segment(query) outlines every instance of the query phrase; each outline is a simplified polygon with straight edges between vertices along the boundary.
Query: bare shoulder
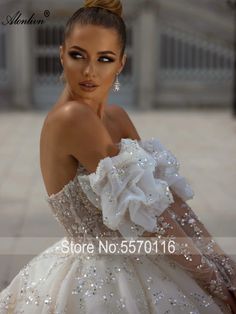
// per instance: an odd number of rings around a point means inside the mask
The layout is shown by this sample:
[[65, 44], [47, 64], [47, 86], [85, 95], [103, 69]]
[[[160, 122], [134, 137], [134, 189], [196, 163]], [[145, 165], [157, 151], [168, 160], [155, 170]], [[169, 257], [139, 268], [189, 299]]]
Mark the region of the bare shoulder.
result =
[[90, 139], [90, 136], [95, 135], [97, 131], [101, 130], [102, 126], [99, 118], [90, 107], [79, 102], [75, 101], [70, 101], [65, 104], [55, 112], [55, 120], [54, 124], [58, 126], [58, 135], [61, 140], [65, 139], [65, 142], [69, 144], [71, 139], [72, 141], [75, 137], [78, 141], [81, 139], [85, 140], [88, 135], [87, 139]]
[[44, 163], [48, 163], [48, 159], [52, 159], [54, 161], [49, 163], [55, 164], [56, 161], [68, 157], [67, 148], [66, 133], [76, 122], [81, 115], [79, 115], [79, 110], [72, 101], [67, 103], [63, 104], [63, 106], [54, 106], [52, 110], [48, 112], [43, 124], [41, 131], [40, 138], [40, 153], [43, 165]]
[[45, 124], [51, 127], [47, 128], [50, 129], [55, 137], [60, 139], [61, 144], [65, 138], [65, 145], [68, 141], [68, 134], [71, 136], [73, 132], [76, 133], [77, 137], [83, 136], [83, 130], [84, 132], [98, 119], [90, 107], [76, 101], [70, 101], [50, 112], [46, 120]]
[[72, 156], [83, 164], [87, 170], [93, 172], [96, 168], [99, 161], [100, 160], [108, 156], [113, 156], [118, 153], [118, 149], [114, 144], [110, 135], [105, 127], [99, 118], [89, 106], [78, 103], [74, 104], [73, 102], [65, 105], [61, 110], [62, 110], [59, 114], [58, 122], [60, 125], [60, 129], [57, 137], [59, 137], [68, 155]]
[[61, 123], [61, 126], [73, 126], [74, 123], [78, 124], [78, 119], [82, 121], [84, 117], [90, 118], [88, 117], [92, 118], [92, 110], [87, 106], [75, 101], [70, 101], [65, 104], [56, 110], [54, 114], [56, 120]]
[[121, 126], [124, 131], [125, 137], [128, 138], [140, 140], [140, 137], [136, 128], [129, 115], [126, 110], [122, 107], [115, 104], [113, 105], [111, 105], [111, 109], [116, 117], [118, 117]]
[[[77, 104], [72, 101], [70, 101], [58, 107], [54, 107], [47, 115], [44, 122], [41, 133], [41, 140], [45, 139], [48, 141], [49, 137], [51, 140], [51, 145], [56, 145], [57, 147], [59, 142], [62, 144], [63, 139], [66, 132], [69, 128], [73, 128], [74, 125], [78, 124], [79, 120], [77, 119], [81, 119], [83, 115], [88, 115], [88, 110], [81, 105]], [[63, 149], [63, 145], [59, 146]]]

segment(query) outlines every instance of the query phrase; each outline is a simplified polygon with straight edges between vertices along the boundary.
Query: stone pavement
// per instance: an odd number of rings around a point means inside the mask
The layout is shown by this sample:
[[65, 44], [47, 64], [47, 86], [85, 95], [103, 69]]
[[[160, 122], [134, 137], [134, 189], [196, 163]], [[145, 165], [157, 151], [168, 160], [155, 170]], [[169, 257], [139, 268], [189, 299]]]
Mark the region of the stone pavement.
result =
[[[236, 255], [236, 199], [235, 195], [236, 181], [236, 121], [229, 111], [179, 111], [170, 111], [128, 112], [141, 137], [145, 139], [152, 137], [159, 138], [164, 145], [173, 152], [180, 162], [180, 174], [186, 177], [195, 192], [194, 198], [188, 202], [208, 229], [215, 237], [219, 237], [219, 242], [225, 251]], [[0, 112], [0, 250], [0, 289], [6, 286], [23, 266], [35, 255], [47, 248], [50, 243], [55, 243], [54, 238], [59, 239], [64, 236], [64, 231], [54, 218], [48, 204], [45, 199], [46, 193], [40, 171], [39, 154], [39, 141], [41, 128], [47, 112]], [[22, 237], [31, 242], [38, 237], [34, 255], [30, 250], [16, 254], [19, 242]]]

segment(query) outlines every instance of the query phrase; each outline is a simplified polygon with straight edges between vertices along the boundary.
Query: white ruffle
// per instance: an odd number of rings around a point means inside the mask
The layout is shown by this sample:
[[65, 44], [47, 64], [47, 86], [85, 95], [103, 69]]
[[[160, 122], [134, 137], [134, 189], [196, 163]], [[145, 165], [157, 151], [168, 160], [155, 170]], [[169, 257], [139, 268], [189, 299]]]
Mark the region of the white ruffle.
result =
[[166, 149], [164, 145], [157, 139], [153, 138], [149, 140], [139, 140], [139, 144], [144, 150], [152, 155], [156, 162], [156, 167], [154, 172], [154, 176], [167, 182], [174, 192], [185, 201], [194, 197], [194, 193], [191, 187], [187, 181], [184, 177], [179, 175], [180, 164], [177, 159], [170, 150]]
[[[89, 199], [96, 207], [101, 209], [103, 213], [103, 221], [106, 226], [113, 230], [119, 230], [124, 237], [134, 237], [142, 235], [144, 231], [154, 232], [158, 230], [157, 219], [174, 200], [168, 185], [171, 185], [176, 192], [185, 198], [191, 194], [186, 194], [186, 183], [184, 179], [177, 174], [178, 167], [167, 163], [170, 156], [158, 141], [150, 142], [140, 141], [128, 139], [122, 139], [120, 143], [120, 150], [117, 156], [111, 157], [106, 157], [100, 161], [95, 172], [88, 175], [79, 175], [78, 179], [83, 190]], [[156, 145], [149, 146], [154, 143]], [[155, 146], [156, 152], [153, 149]]]

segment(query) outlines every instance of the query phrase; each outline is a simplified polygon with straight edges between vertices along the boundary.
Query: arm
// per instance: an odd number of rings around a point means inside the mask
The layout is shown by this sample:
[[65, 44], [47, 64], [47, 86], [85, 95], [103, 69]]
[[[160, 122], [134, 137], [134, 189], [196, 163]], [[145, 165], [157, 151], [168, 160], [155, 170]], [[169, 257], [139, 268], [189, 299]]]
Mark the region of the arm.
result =
[[[170, 223], [172, 220], [172, 236], [185, 238], [187, 243], [191, 249], [193, 254], [194, 260], [190, 263], [188, 259], [184, 260], [187, 256], [183, 255], [178, 257], [174, 256], [175, 258], [186, 270], [190, 267], [188, 271], [210, 292], [219, 296], [220, 298], [224, 298], [226, 293], [229, 302], [233, 303], [231, 296], [225, 287], [231, 287], [235, 294], [236, 272], [236, 268], [235, 263], [231, 260], [226, 255], [215, 242], [204, 226], [199, 220], [187, 203], [183, 200], [170, 188], [171, 191], [174, 198], [174, 202], [160, 219], [164, 222]], [[127, 136], [129, 138], [140, 140], [141, 139], [137, 131], [127, 113], [122, 108], [121, 111]], [[153, 236], [153, 234], [149, 232], [144, 232], [143, 236]], [[215, 280], [218, 285], [210, 285], [211, 280]], [[166, 226], [163, 222], [162, 226]], [[202, 261], [206, 261], [202, 265]], [[209, 263], [213, 260], [213, 264]], [[207, 259], [204, 258], [206, 254]], [[223, 278], [224, 284], [222, 281]]]
[[221, 299], [226, 303], [236, 306], [220, 273], [215, 264], [203, 254], [191, 238], [186, 234], [184, 230], [175, 219], [173, 215], [173, 211], [176, 207], [176, 203], [172, 203], [157, 220], [158, 221], [159, 231], [155, 233], [144, 232], [143, 237], [163, 237], [173, 239], [178, 253], [168, 255], [168, 257], [184, 270], [187, 271], [189, 275], [197, 281], [199, 285], [209, 293]]
[[201, 252], [204, 255], [215, 263], [223, 278], [225, 283], [229, 289], [235, 288], [235, 263], [231, 261], [215, 242], [209, 233], [193, 211], [186, 203], [185, 201], [193, 197], [194, 193], [185, 179], [179, 175], [179, 169], [180, 165], [176, 157], [157, 139], [153, 139], [145, 141], [140, 141], [141, 147], [151, 154], [156, 161], [157, 165], [153, 177], [162, 179], [168, 182], [174, 201], [169, 210], [175, 220], [183, 230], [187, 236], [191, 237], [196, 246]]
[[[129, 210], [132, 218], [137, 220], [146, 218], [141, 214], [149, 209], [149, 203], [145, 204], [146, 200], [143, 196], [148, 194], [152, 188], [162, 195], [161, 201], [157, 200], [157, 204], [165, 205], [167, 201], [165, 198], [166, 185], [161, 182], [153, 180], [152, 167], [145, 161], [149, 156], [140, 150], [140, 157], [144, 159], [145, 163], [138, 165], [136, 159], [129, 157], [131, 145], [135, 144], [133, 153], [139, 152], [135, 143], [126, 144], [123, 153], [113, 158], [106, 159], [108, 148], [112, 146], [109, 137], [100, 125], [99, 121], [93, 121], [97, 129], [93, 128], [93, 133], [86, 129], [86, 125], [82, 124], [81, 131], [83, 135], [81, 139], [86, 138], [87, 144], [82, 143], [80, 138], [70, 147], [78, 149], [73, 151], [73, 155], [86, 165], [87, 168], [97, 172], [93, 173], [88, 176], [82, 176], [80, 181], [83, 187], [83, 180], [86, 180], [86, 188], [89, 181], [91, 188], [90, 200], [94, 199], [94, 204], [97, 204], [97, 198], [100, 203], [99, 207], [103, 210], [104, 223], [113, 230], [120, 226], [120, 221], [123, 225], [123, 230], [127, 231], [126, 226], [130, 224], [122, 219], [126, 217], [125, 213]], [[204, 257], [191, 238], [190, 239], [172, 216], [168, 208], [164, 211], [158, 206], [158, 210], [160, 209], [162, 213], [157, 220], [160, 227], [161, 234], [166, 237], [175, 237], [175, 242], [180, 246], [180, 254], [171, 255], [171, 257], [179, 266], [185, 270], [205, 289], [212, 294], [220, 298], [225, 302], [229, 304], [233, 304], [229, 292], [222, 279], [215, 265], [204, 258]], [[90, 155], [95, 147], [98, 153], [98, 157], [90, 162]], [[158, 236], [160, 233], [146, 232], [142, 236]], [[182, 250], [182, 244], [180, 238], [189, 245], [187, 249]], [[99, 145], [93, 142], [94, 132], [96, 136]], [[99, 169], [95, 169], [100, 160]], [[137, 182], [135, 176], [139, 177], [139, 182]], [[137, 217], [137, 209], [141, 209]], [[83, 192], [88, 193], [88, 188]], [[141, 195], [135, 193], [140, 191]], [[107, 194], [111, 196], [108, 200]], [[134, 182], [137, 183], [137, 190]], [[115, 210], [116, 214], [111, 212]], [[144, 220], [146, 225], [148, 221]], [[139, 200], [140, 195], [142, 201]], [[90, 143], [90, 139], [93, 144]]]
[[201, 252], [205, 256], [216, 264], [218, 269], [222, 276], [229, 290], [235, 293], [236, 287], [236, 265], [234, 261], [228, 256], [226, 254], [214, 240], [213, 240], [211, 235], [188, 204], [181, 199], [173, 190], [172, 192], [175, 201], [170, 210], [172, 214], [177, 222], [182, 228], [188, 236], [192, 238], [194, 242]]

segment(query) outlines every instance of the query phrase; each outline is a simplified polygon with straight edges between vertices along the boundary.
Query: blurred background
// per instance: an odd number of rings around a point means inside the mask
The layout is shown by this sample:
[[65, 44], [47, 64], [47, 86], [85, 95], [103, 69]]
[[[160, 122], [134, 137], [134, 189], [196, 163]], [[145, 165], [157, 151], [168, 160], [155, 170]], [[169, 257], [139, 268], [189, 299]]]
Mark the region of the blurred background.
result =
[[[232, 87], [234, 55], [234, 32], [233, 11], [226, 0], [202, 0], [198, 1], [190, 0], [124, 0], [124, 16], [127, 26], [128, 41], [126, 50], [128, 57], [127, 64], [120, 78], [122, 85], [122, 93], [111, 94], [110, 100], [135, 109], [151, 109], [181, 107], [188, 108], [207, 106], [211, 108], [229, 108], [232, 104]], [[0, 83], [1, 107], [27, 109], [49, 110], [52, 105], [56, 100], [62, 88], [59, 76], [62, 70], [59, 59], [59, 46], [62, 40], [64, 26], [69, 16], [82, 5], [84, 1], [51, 1], [38, 1], [30, 0], [20, 1], [0, 0], [1, 21], [5, 23], [0, 27]], [[19, 24], [22, 19], [28, 19], [33, 15], [32, 19], [36, 24], [27, 25]], [[10, 15], [15, 24], [6, 24], [8, 15]]]
[[[157, 137], [175, 154], [180, 162], [180, 173], [186, 177], [195, 191], [195, 198], [188, 202], [213, 235], [219, 238], [219, 242], [226, 251], [236, 256], [236, 201], [235, 197], [236, 179], [236, 134], [235, 59], [235, 0], [123, 0], [124, 12], [128, 38], [126, 51], [128, 58], [125, 68], [120, 76], [121, 88], [119, 93], [110, 92], [109, 102], [118, 104], [126, 109], [142, 138]], [[59, 80], [62, 70], [59, 59], [59, 46], [61, 42], [66, 21], [79, 7], [83, 5], [83, 1], [41, 0], [0, 0], [0, 182], [0, 288], [5, 287], [27, 261], [54, 242], [54, 237], [64, 237], [64, 230], [55, 220], [45, 199], [46, 193], [41, 175], [39, 163], [39, 139], [43, 121], [63, 89], [63, 83]], [[36, 252], [31, 249], [33, 240]], [[20, 23], [23, 19], [29, 23]]]

